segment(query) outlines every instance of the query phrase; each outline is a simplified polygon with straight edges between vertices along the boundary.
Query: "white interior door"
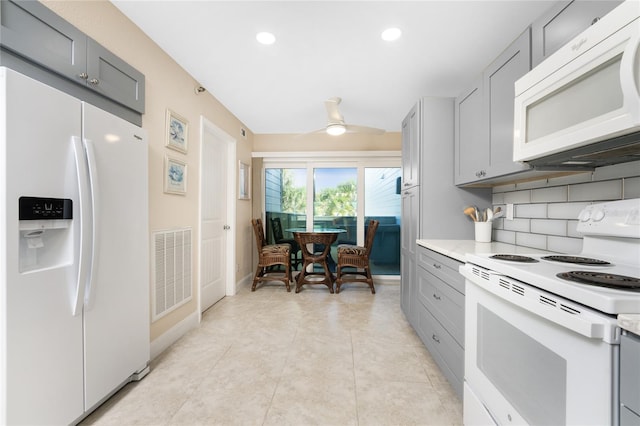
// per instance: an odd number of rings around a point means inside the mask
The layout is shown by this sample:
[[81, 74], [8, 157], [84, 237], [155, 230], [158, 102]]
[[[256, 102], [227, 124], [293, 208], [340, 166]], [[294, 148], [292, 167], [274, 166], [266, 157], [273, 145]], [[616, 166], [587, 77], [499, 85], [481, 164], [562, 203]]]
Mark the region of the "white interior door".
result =
[[225, 296], [227, 271], [227, 240], [230, 228], [227, 213], [228, 169], [228, 143], [209, 126], [205, 124], [202, 129], [201, 160], [201, 228], [200, 257], [200, 307], [201, 313]]

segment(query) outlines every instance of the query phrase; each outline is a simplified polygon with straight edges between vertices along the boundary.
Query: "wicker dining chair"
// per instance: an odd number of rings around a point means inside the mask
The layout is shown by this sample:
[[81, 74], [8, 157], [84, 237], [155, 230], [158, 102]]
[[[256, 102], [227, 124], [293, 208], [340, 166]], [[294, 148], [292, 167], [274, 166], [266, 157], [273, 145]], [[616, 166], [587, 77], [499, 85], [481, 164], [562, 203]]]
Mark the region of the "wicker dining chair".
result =
[[295, 239], [284, 239], [284, 233], [280, 217], [270, 219], [272, 228], [273, 236], [274, 240], [276, 244], [289, 244], [291, 248], [290, 252], [291, 260], [291, 265], [294, 270], [297, 270], [298, 265], [302, 264], [303, 262], [301, 258], [297, 255], [300, 251], [300, 246]]
[[[258, 219], [252, 219], [252, 223], [256, 240], [258, 255], [258, 262], [252, 285], [251, 291], [255, 291], [256, 287], [259, 282], [274, 281], [281, 281], [285, 284], [287, 292], [290, 292], [291, 271], [290, 244], [267, 244], [262, 221], [259, 217]], [[269, 268], [278, 265], [284, 266], [284, 271], [274, 271]]]
[[[358, 282], [367, 283], [371, 289], [371, 293], [375, 295], [375, 289], [370, 269], [370, 255], [374, 239], [379, 223], [377, 220], [370, 220], [364, 246], [342, 244], [338, 246], [337, 253], [338, 260], [337, 261], [336, 293], [340, 292], [341, 285], [345, 282]], [[348, 268], [345, 272], [344, 268]]]

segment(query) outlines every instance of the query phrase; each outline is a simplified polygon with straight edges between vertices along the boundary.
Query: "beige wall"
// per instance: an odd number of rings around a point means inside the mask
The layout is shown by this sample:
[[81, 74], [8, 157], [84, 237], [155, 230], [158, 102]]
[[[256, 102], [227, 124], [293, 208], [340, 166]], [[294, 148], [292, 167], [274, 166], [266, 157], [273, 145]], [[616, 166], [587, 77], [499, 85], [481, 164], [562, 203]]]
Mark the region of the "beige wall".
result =
[[[203, 116], [237, 140], [237, 159], [247, 163], [251, 161], [253, 134], [249, 131], [246, 140], [241, 137], [240, 128], [245, 126], [208, 92], [200, 95], [194, 94], [194, 88], [199, 85], [194, 79], [108, 1], [46, 1], [42, 2], [59, 15], [143, 73], [146, 78], [146, 112], [143, 116], [143, 126], [149, 135], [149, 187], [150, 231], [182, 227], [191, 227], [195, 238], [198, 234], [198, 198], [199, 188], [200, 116]], [[236, 274], [239, 279], [250, 273], [253, 268], [249, 261], [245, 261], [247, 251], [252, 250], [250, 235], [251, 201], [237, 201], [236, 255], [242, 269]], [[188, 164], [187, 196], [163, 194], [163, 163], [166, 153], [183, 160]], [[167, 107], [189, 120], [188, 145], [188, 155], [165, 148], [165, 115]], [[195, 296], [190, 302], [152, 324], [151, 329], [152, 341], [192, 313], [197, 312], [197, 300]], [[193, 295], [197, 295], [198, 247], [194, 237], [193, 248]]]
[[324, 133], [305, 135], [281, 134], [263, 134], [254, 136], [253, 150], [256, 152], [280, 152], [327, 151], [401, 151], [401, 132], [389, 132], [382, 135], [356, 134], [349, 133], [339, 136], [331, 136]]
[[[198, 232], [199, 155], [200, 150], [199, 119], [202, 115], [236, 140], [236, 159], [250, 164], [252, 151], [318, 151], [401, 150], [401, 133], [390, 133], [380, 136], [346, 134], [340, 137], [333, 137], [323, 134], [296, 137], [292, 135], [254, 135], [249, 129], [246, 139], [240, 135], [240, 129], [246, 127], [209, 93], [197, 95], [193, 91], [199, 84], [194, 79], [108, 1], [42, 0], [46, 6], [143, 73], [146, 80], [146, 109], [142, 123], [149, 135], [149, 187], [150, 231], [191, 226], [195, 238]], [[253, 166], [254, 193], [251, 201], [236, 200], [236, 256], [240, 269], [237, 273], [237, 281], [252, 273], [254, 265], [250, 254], [254, 248], [250, 218], [260, 214], [259, 167]], [[163, 194], [163, 161], [167, 153], [188, 163], [188, 188], [186, 196]], [[182, 154], [165, 148], [165, 116], [167, 107], [189, 120], [188, 154]], [[151, 340], [155, 339], [187, 317], [197, 311], [197, 300], [195, 296], [191, 301], [151, 325]], [[198, 247], [194, 238], [193, 248], [193, 294], [197, 296]]]

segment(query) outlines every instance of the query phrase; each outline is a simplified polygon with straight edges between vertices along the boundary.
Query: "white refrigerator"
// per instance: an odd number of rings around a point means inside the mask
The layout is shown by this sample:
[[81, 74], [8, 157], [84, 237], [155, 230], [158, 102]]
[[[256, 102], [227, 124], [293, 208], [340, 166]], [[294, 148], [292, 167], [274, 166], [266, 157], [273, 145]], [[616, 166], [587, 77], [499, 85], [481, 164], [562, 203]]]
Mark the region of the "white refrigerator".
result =
[[148, 156], [147, 139], [143, 129], [75, 98], [7, 68], [0, 68], [0, 424], [70, 424], [78, 421], [127, 382], [141, 378], [147, 373], [150, 354], [149, 321]]

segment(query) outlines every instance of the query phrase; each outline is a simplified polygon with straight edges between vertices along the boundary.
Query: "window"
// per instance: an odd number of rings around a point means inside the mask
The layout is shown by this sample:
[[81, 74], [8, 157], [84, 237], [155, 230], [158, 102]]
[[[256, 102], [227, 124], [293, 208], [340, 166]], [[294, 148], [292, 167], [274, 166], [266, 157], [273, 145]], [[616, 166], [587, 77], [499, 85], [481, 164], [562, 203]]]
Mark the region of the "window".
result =
[[273, 235], [269, 225], [272, 218], [279, 217], [285, 232], [284, 238], [294, 238], [287, 229], [299, 228], [303, 229], [322, 227], [332, 227], [346, 229], [345, 233], [341, 234], [331, 250], [335, 260], [337, 245], [343, 243], [363, 245], [367, 224], [370, 219], [380, 220], [371, 255], [371, 267], [374, 275], [400, 275], [400, 194], [397, 187], [397, 182], [401, 172], [398, 160], [393, 159], [389, 161], [374, 161], [374, 166], [368, 167], [363, 161], [319, 164], [310, 162], [299, 165], [291, 166], [274, 162], [265, 162], [264, 177], [264, 199], [267, 223], [267, 239], [273, 243]]

